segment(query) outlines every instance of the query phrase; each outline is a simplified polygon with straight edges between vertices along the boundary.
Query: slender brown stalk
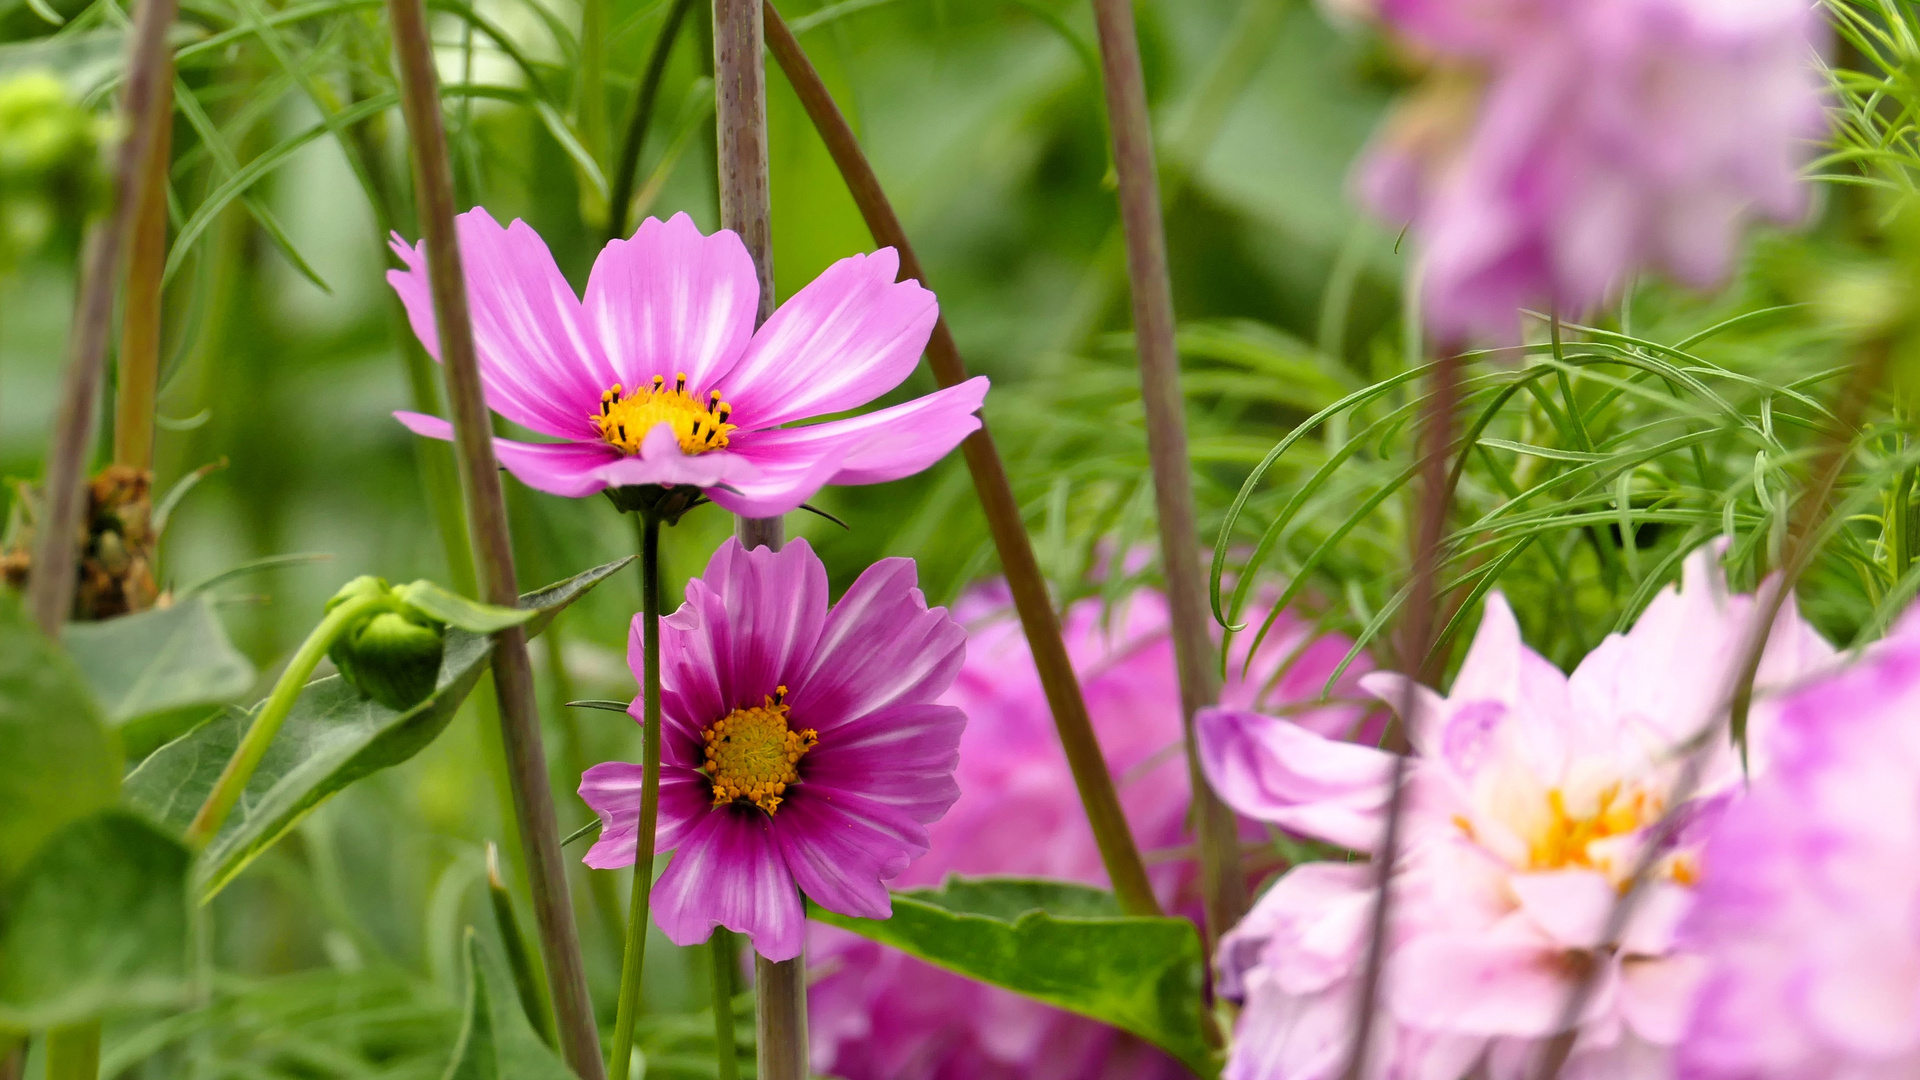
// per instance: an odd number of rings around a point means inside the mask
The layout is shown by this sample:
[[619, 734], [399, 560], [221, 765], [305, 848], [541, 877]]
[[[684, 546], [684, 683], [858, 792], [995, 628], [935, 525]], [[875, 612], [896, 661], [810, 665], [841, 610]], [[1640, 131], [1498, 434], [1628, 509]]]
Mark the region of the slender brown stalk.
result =
[[172, 57], [163, 55], [156, 109], [165, 119], [157, 125], [139, 180], [139, 203], [130, 241], [116, 386], [113, 459], [115, 463], [139, 470], [152, 469], [161, 344], [162, 281], [166, 256], [168, 220], [167, 188], [171, 155]]
[[761, 1080], [804, 1080], [808, 1077], [805, 968], [803, 956], [777, 963], [755, 954], [755, 995], [760, 1006], [756, 1012], [758, 1076]]
[[660, 85], [673, 47], [685, 18], [693, 5], [691, 0], [675, 0], [655, 42], [642, 80], [638, 88], [626, 131], [620, 148], [610, 195], [608, 235], [610, 239], [626, 238], [640, 158], [655, 109]]
[[141, 0], [135, 15], [123, 109], [129, 127], [117, 151], [112, 209], [106, 220], [89, 230], [78, 299], [69, 340], [69, 354], [46, 462], [45, 491], [28, 598], [31, 614], [49, 636], [56, 636], [69, 613], [76, 582], [77, 539], [82, 528], [87, 496], [86, 470], [92, 445], [119, 272], [139, 208], [141, 174], [170, 115], [162, 89], [170, 78], [166, 36], [177, 12], [177, 0]]
[[[1713, 747], [1723, 736], [1742, 740], [1760, 663], [1780, 612], [1818, 550], [1820, 535], [1832, 507], [1833, 496], [1872, 395], [1884, 377], [1889, 359], [1888, 343], [1876, 340], [1854, 366], [1824, 436], [1809, 485], [1796, 502], [1778, 570], [1760, 589], [1741, 649], [1742, 660], [1720, 697], [1728, 724], [1712, 723], [1686, 748], [1686, 762], [1667, 800], [1668, 810], [1651, 830], [1629, 881], [1612, 908], [1601, 938], [1606, 950], [1614, 948], [1647, 892], [1645, 885], [1656, 863], [1667, 851], [1679, 823], [1678, 810], [1692, 800]], [[1535, 1075], [1541, 1080], [1556, 1080], [1570, 1055], [1578, 1032], [1576, 1019], [1586, 1011], [1606, 964], [1591, 963], [1568, 997], [1555, 1029], [1560, 1032], [1544, 1049]]]
[[1414, 723], [1419, 701], [1417, 686], [1436, 682], [1438, 660], [1431, 645], [1440, 622], [1437, 616], [1439, 553], [1452, 494], [1448, 467], [1460, 390], [1460, 358], [1449, 349], [1431, 371], [1432, 389], [1422, 423], [1421, 494], [1411, 552], [1413, 579], [1396, 647], [1404, 668], [1413, 671], [1398, 705], [1398, 719], [1389, 736], [1389, 748], [1395, 751], [1384, 835], [1373, 858], [1375, 892], [1366, 957], [1345, 1073], [1346, 1080], [1359, 1080], [1365, 1075], [1386, 956], [1386, 945], [1393, 895], [1390, 886], [1399, 851], [1405, 792], [1403, 783], [1408, 762], [1406, 732]]
[[1161, 546], [1181, 694], [1189, 775], [1194, 795], [1206, 929], [1215, 941], [1246, 911], [1247, 894], [1238, 858], [1235, 818], [1209, 786], [1200, 766], [1194, 724], [1196, 710], [1216, 702], [1219, 692], [1215, 650], [1211, 636], [1190, 473], [1170, 277], [1146, 93], [1131, 0], [1094, 0], [1121, 214], [1126, 240], [1134, 322]]
[[[1002, 461], [985, 423], [961, 445], [1081, 798], [1110, 880], [1125, 911], [1134, 914], [1160, 914], [1135, 841], [1122, 811], [1064, 643], [1060, 628]], [[770, 2], [763, 4], [767, 43], [827, 147], [878, 245], [894, 247], [900, 257], [900, 280], [916, 280], [930, 288], [923, 267], [849, 124], [788, 27]], [[937, 321], [927, 348], [928, 364], [941, 387], [958, 385], [970, 376], [944, 317]]]
[[[419, 215], [427, 252], [430, 284], [479, 579], [486, 601], [506, 606], [516, 605], [518, 592], [507, 515], [475, 353], [454, 218], [453, 182], [422, 0], [389, 0], [403, 111], [413, 152]], [[562, 1054], [572, 1069], [585, 1080], [601, 1080], [604, 1069], [561, 857], [560, 842], [542, 744], [526, 633], [517, 626], [497, 635], [491, 663], [516, 815], [526, 858], [541, 946], [554, 999]]]

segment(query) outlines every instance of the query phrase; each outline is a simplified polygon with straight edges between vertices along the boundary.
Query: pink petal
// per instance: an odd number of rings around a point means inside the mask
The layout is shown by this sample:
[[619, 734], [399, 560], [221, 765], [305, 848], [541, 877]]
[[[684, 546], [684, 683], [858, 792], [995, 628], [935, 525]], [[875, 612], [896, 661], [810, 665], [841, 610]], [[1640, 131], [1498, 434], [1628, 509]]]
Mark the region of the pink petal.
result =
[[842, 457], [849, 448], [830, 444], [820, 445], [818, 456], [770, 454], [763, 456], [753, 454], [751, 445], [744, 445], [737, 436], [733, 448], [758, 469], [755, 475], [711, 488], [706, 493], [713, 502], [729, 512], [748, 517], [770, 517], [782, 515], [797, 508], [827, 484], [840, 468]]
[[1691, 1018], [1696, 997], [1706, 974], [1707, 958], [1698, 955], [1681, 954], [1661, 959], [1627, 958], [1621, 965], [1620, 1005], [1624, 1020], [1642, 1038], [1663, 1046], [1671, 1046], [1678, 1043]]
[[748, 431], [772, 428], [796, 420], [848, 410], [871, 401], [895, 387], [912, 372], [938, 318], [934, 296], [914, 281], [896, 282], [898, 257], [890, 247], [868, 255], [856, 255], [840, 260], [781, 306], [754, 336], [737, 366], [726, 377], [725, 394], [734, 407], [735, 422]]
[[738, 439], [741, 452], [756, 460], [836, 456], [840, 468], [827, 482], [834, 485], [871, 484], [894, 480], [923, 471], [941, 459], [981, 425], [976, 414], [988, 389], [988, 380], [982, 376], [899, 405], [850, 418], [811, 425], [751, 433]]
[[778, 810], [774, 819], [774, 839], [794, 880], [808, 897], [829, 910], [858, 917], [882, 919], [891, 915], [890, 897], [883, 882], [901, 873], [913, 858], [928, 850], [926, 829], [897, 810], [846, 791], [835, 791], [804, 782]]
[[[615, 381], [612, 370], [586, 327], [578, 300], [537, 233], [519, 219], [504, 229], [482, 208], [475, 208], [457, 219], [476, 352], [489, 407], [512, 421], [551, 436], [585, 441], [599, 438], [590, 418], [602, 391]], [[389, 271], [388, 278], [407, 310], [410, 322], [426, 350], [438, 360], [439, 347], [426, 268], [424, 243], [409, 249], [396, 234], [390, 246], [408, 267], [405, 271]]]
[[[529, 487], [551, 494], [573, 498], [590, 495], [610, 485], [601, 475], [602, 470], [623, 460], [618, 451], [601, 442], [530, 443], [494, 438], [495, 455], [500, 464]], [[449, 441], [453, 438], [452, 424], [447, 420], [414, 412], [396, 411], [393, 415], [411, 430], [422, 436]]]
[[[1569, 966], [1567, 951], [1549, 939], [1502, 924], [1488, 931], [1428, 934], [1417, 937], [1395, 950], [1388, 960], [1387, 995], [1394, 1016], [1412, 1026], [1461, 1034], [1537, 1037], [1560, 1032], [1567, 998], [1574, 986], [1575, 968]], [[1617, 986], [1617, 968], [1611, 960], [1600, 961], [1608, 965], [1585, 1013], [1576, 1021], [1583, 1024], [1612, 1010]]]
[[[578, 794], [601, 819], [602, 826], [597, 839], [581, 861], [593, 869], [609, 869], [630, 866], [635, 860], [643, 779], [643, 766], [614, 760], [590, 767], [583, 775]], [[704, 777], [686, 768], [662, 767], [656, 851], [667, 851], [677, 847], [710, 809], [710, 793]]]
[[680, 844], [651, 893], [654, 923], [677, 945], [688, 946], [705, 941], [717, 925], [747, 935], [759, 955], [778, 962], [799, 956], [804, 939], [804, 912], [795, 883], [776, 847], [773, 824], [765, 813], [756, 808], [723, 807], [707, 815]]
[[1556, 942], [1569, 949], [1592, 949], [1600, 944], [1619, 893], [1603, 874], [1586, 870], [1561, 870], [1541, 873], [1516, 873], [1509, 878], [1509, 884], [1524, 911], [1537, 927]]
[[835, 726], [805, 758], [801, 770], [804, 783], [857, 792], [864, 798], [894, 807], [917, 822], [930, 823], [941, 817], [960, 795], [953, 774], [959, 759], [959, 742], [968, 718], [958, 707], [934, 704], [896, 704], [870, 713], [860, 719]]
[[618, 381], [628, 388], [646, 384], [658, 373], [671, 382], [678, 373], [686, 373], [689, 390], [702, 401], [709, 388], [724, 387], [719, 380], [736, 362], [752, 337], [760, 289], [751, 259], [738, 235], [726, 229], [704, 237], [687, 214], [680, 212], [664, 223], [652, 217], [642, 223], [632, 240], [611, 240], [594, 263], [585, 292], [585, 314], [600, 341]]
[[640, 455], [620, 456], [600, 468], [595, 475], [610, 487], [653, 484], [668, 486], [686, 485], [705, 487], [749, 479], [760, 471], [748, 459], [728, 450], [716, 450], [694, 455], [685, 454], [680, 448], [677, 437], [667, 422], [655, 425], [643, 440]]
[[794, 715], [825, 734], [834, 727], [891, 704], [931, 702], [950, 686], [965, 657], [966, 632], [940, 607], [929, 609], [917, 583], [916, 566], [911, 559], [889, 558], [869, 566], [834, 606], [820, 632], [807, 673], [794, 688]]
[[[662, 625], [662, 679], [691, 709], [712, 714], [703, 721], [690, 715], [689, 722], [708, 723], [734, 709], [759, 705], [783, 684], [797, 697], [826, 617], [828, 586], [824, 566], [804, 539], [794, 540], [777, 553], [763, 546], [749, 551], [730, 537], [714, 554], [701, 578], [688, 582], [685, 605]], [[796, 708], [796, 722], [806, 715]], [[808, 719], [805, 726], [822, 726]]]
[[1247, 816], [1358, 851], [1371, 851], [1381, 833], [1392, 768], [1392, 756], [1372, 748], [1326, 739], [1290, 722], [1240, 710], [1207, 707], [1196, 715], [1202, 765], [1211, 784], [1229, 806]]

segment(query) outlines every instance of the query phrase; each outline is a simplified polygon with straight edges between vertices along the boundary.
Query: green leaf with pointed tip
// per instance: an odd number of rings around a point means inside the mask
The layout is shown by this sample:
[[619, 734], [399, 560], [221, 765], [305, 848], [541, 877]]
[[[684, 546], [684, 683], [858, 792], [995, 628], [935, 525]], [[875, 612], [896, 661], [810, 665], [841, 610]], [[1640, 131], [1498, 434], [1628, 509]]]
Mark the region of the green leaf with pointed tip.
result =
[[481, 939], [470, 926], [465, 937], [470, 974], [466, 1016], [450, 1064], [442, 1080], [575, 1080], [574, 1075], [531, 1027], [516, 990], [512, 973], [494, 947]]
[[809, 915], [973, 979], [1013, 991], [1128, 1031], [1168, 1051], [1202, 1076], [1215, 1076], [1220, 1066], [1204, 1035], [1201, 992], [1204, 958], [1197, 931], [1188, 920], [1164, 917], [1124, 917], [1109, 893], [1070, 883], [1032, 879], [949, 879], [941, 888], [894, 892], [892, 918], [885, 920], [860, 919], [831, 912], [808, 902]]
[[48, 837], [70, 822], [116, 803], [122, 769], [121, 751], [73, 662], [31, 623], [11, 594], [0, 589], [0, 886], [20, 870]]
[[424, 579], [393, 588], [393, 594], [434, 619], [451, 627], [478, 633], [492, 633], [527, 622], [536, 612], [522, 608], [509, 608], [478, 602]]
[[119, 730], [128, 755], [138, 759], [206, 717], [211, 709], [246, 694], [255, 681], [255, 668], [233, 647], [208, 598], [197, 596], [168, 607], [99, 622], [75, 623], [66, 628], [64, 643], [103, 710], [107, 723]]
[[184, 845], [142, 817], [113, 808], [74, 822], [48, 839], [12, 888], [0, 937], [0, 1029], [37, 1030], [76, 1022], [111, 1012], [179, 1004], [186, 997], [188, 938], [187, 878], [191, 857]]
[[[493, 645], [492, 637], [455, 629], [447, 632], [437, 686], [427, 699], [401, 713], [370, 700], [337, 674], [307, 684], [226, 823], [202, 854], [196, 884], [203, 898], [210, 897], [313, 810], [358, 779], [410, 759], [438, 736], [486, 669]], [[207, 796], [250, 721], [240, 710], [232, 709], [156, 751], [125, 779], [126, 801], [182, 831]], [[523, 606], [536, 612], [527, 625], [530, 634], [538, 634], [560, 610], [626, 565], [630, 558], [599, 567], [522, 598]]]

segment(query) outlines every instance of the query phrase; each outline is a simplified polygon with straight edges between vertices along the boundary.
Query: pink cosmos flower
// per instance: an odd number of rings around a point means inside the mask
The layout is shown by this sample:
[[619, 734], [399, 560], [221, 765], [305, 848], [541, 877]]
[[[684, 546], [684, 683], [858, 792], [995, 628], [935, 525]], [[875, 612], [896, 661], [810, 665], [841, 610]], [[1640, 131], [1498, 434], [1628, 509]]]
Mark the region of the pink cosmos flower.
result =
[[1394, 114], [1359, 168], [1361, 197], [1394, 226], [1408, 225], [1420, 248], [1419, 273], [1429, 331], [1446, 343], [1481, 337], [1509, 343], [1519, 334], [1518, 309], [1535, 308], [1577, 319], [1606, 302], [1643, 268], [1659, 268], [1696, 287], [1724, 280], [1743, 224], [1756, 214], [1786, 223], [1804, 217], [1808, 197], [1801, 173], [1824, 129], [1818, 51], [1826, 39], [1818, 4], [1802, 0], [1379, 0], [1377, 13], [1385, 25], [1435, 68], [1424, 87]]
[[[862, 918], [888, 918], [892, 909], [886, 884], [929, 846], [928, 825], [940, 818], [959, 794], [953, 775], [965, 714], [955, 706], [935, 703], [961, 668], [967, 635], [943, 608], [927, 608], [911, 559], [886, 559], [868, 568], [830, 609], [825, 567], [803, 539], [780, 550], [746, 549], [730, 538], [713, 556], [702, 577], [688, 582], [683, 607], [662, 622], [662, 757], [657, 848], [675, 852], [651, 896], [653, 919], [676, 945], [698, 944], [718, 925], [743, 933], [768, 960], [788, 960], [800, 954], [805, 920], [800, 893], [827, 909]], [[608, 761], [585, 772], [579, 793], [601, 818], [603, 829], [583, 861], [596, 869], [631, 865], [635, 856], [642, 777], [641, 765]], [[641, 628], [636, 618], [628, 654], [637, 678], [642, 666]], [[642, 716], [638, 698], [628, 711]]]
[[[573, 498], [619, 487], [693, 485], [730, 512], [767, 517], [794, 509], [826, 484], [868, 484], [901, 478], [929, 467], [980, 425], [975, 414], [989, 385], [984, 377], [862, 416], [796, 427], [782, 425], [863, 406], [901, 383], [913, 371], [937, 318], [936, 299], [915, 281], [895, 282], [899, 260], [891, 248], [843, 259], [788, 300], [756, 331], [759, 283], [739, 236], [726, 230], [704, 237], [686, 214], [644, 221], [632, 240], [611, 240], [594, 263], [583, 302], [561, 275], [542, 239], [521, 220], [504, 228], [478, 207], [457, 218], [480, 372], [489, 406], [503, 417], [559, 442], [494, 441], [500, 464], [534, 489]], [[395, 234], [391, 246], [408, 268], [387, 274], [424, 348], [439, 357], [423, 244], [410, 248]], [[449, 440], [452, 425], [436, 417], [398, 411], [395, 416], [419, 435]]]
[[1920, 1075], [1920, 725], [1920, 609], [1850, 669], [1788, 696], [1772, 744], [1772, 770], [1712, 828], [1703, 857], [1706, 876], [1687, 930], [1711, 963], [1680, 1052], [1681, 1074], [1691, 1080], [1889, 1080]]
[[[1675, 928], [1693, 901], [1701, 820], [1742, 785], [1738, 754], [1728, 745], [1712, 754], [1693, 800], [1669, 807], [1685, 759], [1676, 751], [1716, 722], [1755, 605], [1752, 596], [1728, 595], [1711, 546], [1688, 558], [1681, 589], [1664, 589], [1626, 635], [1609, 635], [1568, 677], [1522, 643], [1512, 611], [1496, 592], [1448, 696], [1417, 686], [1407, 807], [1371, 1076], [1514, 1079], [1530, 1076], [1582, 974], [1600, 965], [1597, 991], [1580, 1017], [1566, 1076], [1656, 1080], [1667, 1073], [1701, 963], [1676, 944]], [[1344, 1069], [1373, 904], [1372, 869], [1363, 863], [1327, 862], [1298, 866], [1281, 878], [1218, 948], [1222, 993], [1243, 1000], [1227, 1080], [1322, 1080]], [[1382, 831], [1392, 759], [1382, 751], [1326, 739], [1293, 723], [1224, 707], [1201, 714], [1203, 766], [1222, 798], [1242, 814], [1361, 852], [1372, 852]], [[1833, 651], [1789, 606], [1779, 618], [1760, 670], [1761, 686], [1781, 686], [1831, 662]], [[1617, 949], [1602, 948], [1605, 923], [1660, 817], [1672, 808], [1685, 815]], [[1362, 686], [1397, 709], [1406, 691], [1405, 676], [1380, 672], [1363, 678]], [[1770, 728], [1774, 706], [1762, 698], [1749, 720], [1756, 737]]]
[[[849, 1080], [1170, 1080], [1189, 1075], [1177, 1062], [1155, 1048], [1103, 1025], [955, 975], [832, 927], [810, 928], [809, 961], [822, 975], [810, 990], [810, 1035], [815, 1071]], [[960, 800], [931, 831], [931, 848], [894, 883], [899, 887], [937, 886], [948, 874], [1038, 876], [1105, 886], [1107, 882], [1031, 658], [1003, 583], [971, 591], [955, 608], [970, 633], [967, 661], [944, 701], [965, 710], [970, 720], [961, 745]], [[1142, 590], [1108, 612], [1093, 598], [1070, 605], [1063, 622], [1064, 636], [1127, 817], [1149, 860], [1149, 871], [1161, 900], [1175, 909], [1197, 909], [1195, 868], [1183, 853], [1189, 790], [1181, 739], [1179, 696], [1165, 599]], [[1295, 709], [1297, 721], [1331, 737], [1346, 737], [1371, 711], [1355, 704], [1358, 673], [1368, 669], [1363, 657], [1335, 691], [1349, 702], [1312, 706], [1351, 642], [1283, 614], [1246, 678], [1231, 679], [1223, 697], [1239, 706]]]

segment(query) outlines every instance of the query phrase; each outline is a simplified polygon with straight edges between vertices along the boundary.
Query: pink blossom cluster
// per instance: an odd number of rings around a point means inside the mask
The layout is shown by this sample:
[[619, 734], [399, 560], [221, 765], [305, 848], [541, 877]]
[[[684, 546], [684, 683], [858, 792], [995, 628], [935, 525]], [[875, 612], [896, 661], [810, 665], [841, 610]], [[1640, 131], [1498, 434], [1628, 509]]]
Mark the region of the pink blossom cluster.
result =
[[1430, 72], [1422, 87], [1392, 115], [1359, 168], [1362, 199], [1394, 227], [1407, 226], [1419, 252], [1418, 276], [1429, 333], [1442, 343], [1516, 339], [1521, 308], [1579, 318], [1607, 302], [1637, 273], [1656, 268], [1697, 287], [1725, 279], [1744, 223], [1757, 216], [1787, 222], [1803, 216], [1809, 199], [1801, 175], [1823, 128], [1822, 79], [1816, 60], [1826, 35], [1818, 4], [1805, 0], [1378, 0], [1377, 18]]

